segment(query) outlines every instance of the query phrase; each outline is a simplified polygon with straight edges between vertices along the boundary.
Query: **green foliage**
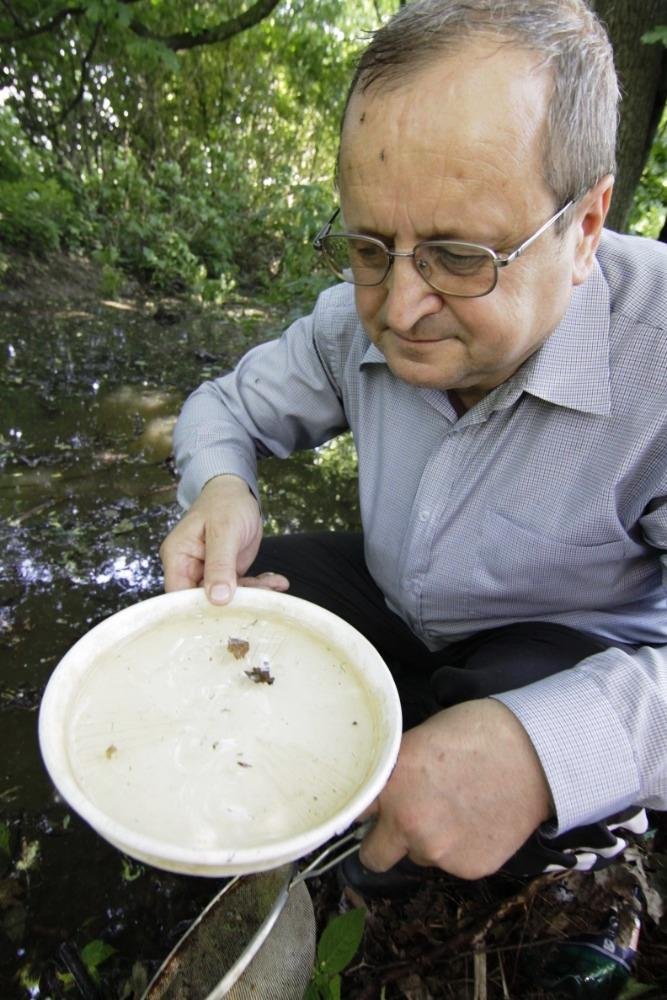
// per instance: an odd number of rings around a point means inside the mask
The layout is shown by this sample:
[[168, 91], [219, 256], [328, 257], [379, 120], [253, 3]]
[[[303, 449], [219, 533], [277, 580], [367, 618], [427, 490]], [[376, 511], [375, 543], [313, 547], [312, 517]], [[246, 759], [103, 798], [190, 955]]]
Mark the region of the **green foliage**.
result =
[[[106, 942], [100, 939], [96, 939], [89, 942], [82, 948], [80, 957], [92, 980], [96, 983], [100, 984], [99, 966], [116, 953], [116, 949]], [[70, 990], [76, 985], [72, 973], [58, 973], [58, 979], [66, 991]]]
[[618, 996], [617, 1000], [634, 1000], [639, 997], [645, 998], [645, 1000], [657, 999], [660, 994], [660, 988], [654, 984], [649, 984], [641, 983], [631, 977], [627, 982]]
[[8, 826], [4, 823], [0, 823], [0, 862], [3, 855], [6, 859], [10, 857], [10, 835]]
[[659, 42], [666, 46], [667, 46], [667, 26], [663, 25], [659, 26], [642, 36], [641, 41], [647, 44], [653, 44]]
[[[0, 107], [0, 242], [5, 253], [12, 248], [38, 253], [66, 250], [91, 254], [102, 264], [105, 293], [114, 295], [128, 273], [161, 292], [194, 294], [205, 300], [222, 301], [237, 289], [246, 294], [256, 289], [275, 300], [299, 306], [331, 281], [318, 267], [309, 242], [336, 200], [333, 179], [340, 116], [354, 58], [370, 31], [398, 7], [395, 0], [284, 0], [261, 22], [221, 43], [182, 49], [168, 41], [173, 34], [198, 33], [239, 14], [239, 0], [133, 0], [81, 0], [68, 7], [57, 0], [21, 0], [19, 24], [9, 5], [0, 5], [0, 38], [17, 40], [4, 46], [0, 77], [4, 103]], [[664, 197], [664, 131], [639, 188], [632, 231], [658, 235]], [[658, 27], [644, 38], [647, 42], [664, 42], [667, 29]]]
[[667, 108], [664, 113], [643, 172], [635, 194], [633, 207], [629, 220], [629, 231], [635, 234], [654, 238], [658, 236], [665, 221], [665, 215], [667, 208]]
[[[256, 289], [286, 303], [310, 297], [331, 279], [317, 271], [310, 241], [335, 199], [332, 181], [339, 120], [353, 55], [367, 31], [395, 9], [395, 0], [293, 0], [285, 0], [260, 24], [221, 43], [176, 52], [162, 40], [172, 33], [198, 32], [240, 12], [237, 0], [192, 4], [185, 0], [82, 0], [47, 31], [24, 37], [3, 52], [0, 86], [5, 85], [5, 105], [0, 107], [0, 181], [20, 187], [2, 190], [3, 245], [41, 253], [58, 248], [92, 253], [103, 265], [103, 283], [112, 295], [127, 272], [162, 292], [189, 292], [210, 300], [222, 300], [237, 288], [244, 292]], [[22, 0], [20, 21], [27, 29], [46, 24], [64, 7], [55, 0]], [[20, 34], [6, 7], [0, 6], [0, 38]], [[135, 18], [146, 28], [142, 34], [134, 30]]]
[[[635, 194], [633, 207], [629, 220], [629, 231], [636, 234], [656, 238], [664, 225], [667, 208], [667, 108], [666, 106]], [[649, 44], [661, 43], [667, 47], [667, 26], [661, 25], [642, 36], [642, 42]]]
[[366, 910], [357, 908], [333, 918], [322, 933], [317, 948], [317, 959], [306, 995], [305, 1000], [338, 1000], [341, 996], [341, 972], [347, 967], [354, 957], [362, 940]]
[[103, 940], [95, 939], [84, 946], [81, 952], [81, 957], [86, 967], [93, 977], [97, 979], [97, 970], [99, 966], [116, 952], [115, 948]]
[[9, 181], [0, 180], [0, 231], [2, 240], [5, 245], [40, 254], [58, 249], [71, 224], [75, 221], [75, 208], [72, 196], [53, 178], [44, 179], [37, 176]]

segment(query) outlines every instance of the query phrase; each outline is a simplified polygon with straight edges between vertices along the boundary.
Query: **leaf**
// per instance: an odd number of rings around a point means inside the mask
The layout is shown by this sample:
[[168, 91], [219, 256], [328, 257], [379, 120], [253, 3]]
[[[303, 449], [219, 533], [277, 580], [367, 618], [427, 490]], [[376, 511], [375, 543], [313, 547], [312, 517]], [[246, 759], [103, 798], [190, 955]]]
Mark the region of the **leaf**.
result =
[[340, 1000], [341, 996], [341, 976], [337, 974], [328, 982], [328, 991], [327, 1000]]
[[656, 984], [651, 984], [641, 983], [631, 977], [625, 984], [622, 991], [618, 996], [618, 1000], [633, 1000], [637, 997], [649, 997], [651, 996], [658, 997]]
[[138, 878], [143, 874], [145, 870], [143, 865], [135, 862], [126, 856], [121, 856], [121, 876], [124, 881], [129, 882], [135, 881]]
[[40, 856], [40, 845], [38, 840], [30, 841], [22, 840], [21, 855], [16, 865], [16, 870], [22, 872], [28, 872], [35, 867], [39, 860]]
[[115, 14], [118, 22], [123, 28], [127, 28], [130, 24], [132, 19], [132, 12], [130, 8], [123, 4], [118, 4]]
[[102, 17], [103, 13], [102, 4], [94, 0], [86, 5], [85, 14], [86, 19], [93, 23], [97, 22]]
[[667, 47], [667, 26], [659, 26], [641, 36], [641, 41], [645, 44], [651, 44], [660, 42]]
[[135, 530], [135, 526], [131, 519], [126, 518], [122, 520], [112, 528], [112, 534], [122, 534], [129, 533]]
[[167, 69], [176, 74], [181, 72], [181, 63], [175, 52], [165, 46], [161, 46], [157, 51], [157, 55]]
[[106, 942], [100, 939], [94, 939], [86, 944], [81, 951], [81, 957], [88, 971], [92, 973], [97, 970], [98, 966], [111, 956], [116, 953], [116, 949]]
[[0, 853], [10, 856], [10, 840], [9, 827], [4, 823], [0, 823]]
[[321, 935], [317, 950], [318, 962], [321, 970], [331, 975], [341, 972], [353, 958], [362, 940], [366, 911], [361, 908], [356, 908], [332, 919]]

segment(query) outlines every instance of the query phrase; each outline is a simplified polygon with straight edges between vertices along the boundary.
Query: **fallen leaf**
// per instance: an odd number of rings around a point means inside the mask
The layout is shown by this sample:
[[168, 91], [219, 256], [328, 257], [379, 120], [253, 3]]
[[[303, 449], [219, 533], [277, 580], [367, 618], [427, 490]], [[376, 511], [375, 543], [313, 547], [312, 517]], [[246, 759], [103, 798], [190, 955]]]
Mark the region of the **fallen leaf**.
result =
[[229, 637], [227, 644], [227, 648], [237, 660], [245, 657], [249, 650], [249, 645], [248, 641], [238, 638]]

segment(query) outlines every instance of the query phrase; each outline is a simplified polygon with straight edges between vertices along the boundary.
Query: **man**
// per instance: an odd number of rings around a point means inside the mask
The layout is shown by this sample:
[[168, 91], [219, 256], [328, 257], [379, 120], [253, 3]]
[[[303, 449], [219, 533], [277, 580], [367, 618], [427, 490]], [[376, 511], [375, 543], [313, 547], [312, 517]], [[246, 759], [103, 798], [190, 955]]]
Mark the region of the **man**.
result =
[[[397, 679], [409, 726], [394, 773], [371, 810], [378, 819], [362, 846], [356, 878], [363, 888], [405, 858], [473, 879], [505, 867], [517, 872], [599, 867], [624, 849], [626, 832], [645, 829], [642, 807], [667, 808], [667, 606], [663, 576], [667, 562], [667, 451], [666, 362], [667, 253], [659, 244], [602, 232], [613, 186], [617, 87], [609, 41], [584, 0], [415, 0], [377, 33], [359, 63], [344, 116], [338, 164], [340, 211], [319, 233], [315, 244], [343, 283], [322, 294], [312, 315], [295, 323], [281, 338], [250, 352], [232, 374], [201, 387], [185, 405], [174, 436], [185, 515], [162, 546], [166, 589], [204, 585], [211, 601], [226, 603], [237, 583], [285, 589], [326, 605], [366, 633], [385, 656]], [[255, 458], [318, 445], [350, 426], [357, 446], [363, 539], [333, 534], [261, 540]]]

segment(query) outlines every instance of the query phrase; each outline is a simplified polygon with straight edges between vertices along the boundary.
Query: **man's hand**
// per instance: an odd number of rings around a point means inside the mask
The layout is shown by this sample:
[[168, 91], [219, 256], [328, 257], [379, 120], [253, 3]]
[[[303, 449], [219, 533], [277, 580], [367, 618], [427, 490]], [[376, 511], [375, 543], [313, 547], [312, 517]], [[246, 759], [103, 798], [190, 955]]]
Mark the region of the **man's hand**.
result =
[[417, 864], [439, 867], [458, 877], [476, 879], [497, 871], [554, 810], [543, 769], [525, 730], [511, 712], [501, 702], [485, 699], [467, 702], [442, 711], [404, 735], [397, 764], [387, 785], [364, 816], [377, 815], [377, 822], [364, 841], [359, 856], [364, 865], [374, 871], [385, 871], [407, 854]]
[[222, 475], [210, 480], [203, 489], [200, 495], [163, 542], [160, 552], [164, 570], [165, 590], [169, 592], [204, 585], [208, 599], [217, 604], [226, 604], [231, 598], [237, 585], [263, 587], [267, 589], [286, 590], [290, 583], [280, 574], [264, 573], [257, 577], [242, 576], [256, 558], [262, 535], [262, 523], [257, 502], [244, 480], [232, 475]]

